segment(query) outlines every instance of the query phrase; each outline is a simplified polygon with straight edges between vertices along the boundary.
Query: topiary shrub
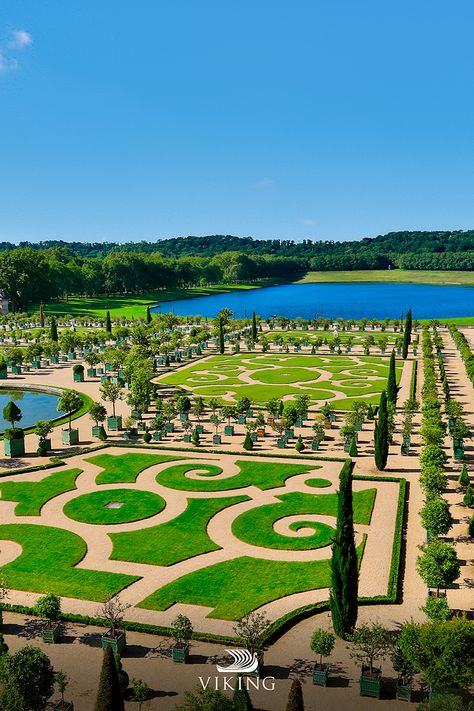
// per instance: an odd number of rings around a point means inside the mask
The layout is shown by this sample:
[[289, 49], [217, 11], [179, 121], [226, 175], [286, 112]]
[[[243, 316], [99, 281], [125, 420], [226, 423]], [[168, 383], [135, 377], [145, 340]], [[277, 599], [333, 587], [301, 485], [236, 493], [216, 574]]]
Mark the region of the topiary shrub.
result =
[[467, 464], [463, 463], [460, 474], [458, 480], [458, 484], [461, 486], [465, 488], [466, 487], [470, 484], [470, 480], [467, 468]]
[[471, 485], [469, 483], [466, 489], [466, 492], [463, 498], [463, 502], [466, 507], [470, 508], [473, 506], [474, 502], [474, 498]]
[[147, 431], [143, 434], [143, 438], [144, 442], [148, 444], [151, 440], [152, 438], [151, 434]]
[[297, 452], [302, 452], [305, 448], [305, 446], [302, 440], [302, 438], [300, 434], [295, 445], [295, 448]]
[[101, 425], [100, 428], [99, 434], [98, 436], [99, 440], [103, 441], [107, 440], [107, 434], [105, 429], [103, 425]]
[[243, 448], [248, 451], [252, 450], [253, 448], [253, 442], [252, 440], [249, 432], [247, 432], [245, 438], [243, 445]]
[[472, 538], [474, 538], [474, 515], [473, 515], [470, 520], [468, 524], [468, 536]]

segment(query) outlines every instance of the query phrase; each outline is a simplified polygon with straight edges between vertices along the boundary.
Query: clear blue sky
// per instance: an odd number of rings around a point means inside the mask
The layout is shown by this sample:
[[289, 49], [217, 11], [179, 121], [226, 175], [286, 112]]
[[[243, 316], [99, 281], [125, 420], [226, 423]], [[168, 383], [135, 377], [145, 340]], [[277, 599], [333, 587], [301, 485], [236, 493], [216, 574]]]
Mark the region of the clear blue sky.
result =
[[465, 0], [454, 3], [436, 0], [183, 0], [1, 0], [0, 13], [0, 240], [80, 239], [125, 241], [191, 234], [227, 233], [267, 238], [353, 239], [399, 229], [474, 229], [474, 2]]

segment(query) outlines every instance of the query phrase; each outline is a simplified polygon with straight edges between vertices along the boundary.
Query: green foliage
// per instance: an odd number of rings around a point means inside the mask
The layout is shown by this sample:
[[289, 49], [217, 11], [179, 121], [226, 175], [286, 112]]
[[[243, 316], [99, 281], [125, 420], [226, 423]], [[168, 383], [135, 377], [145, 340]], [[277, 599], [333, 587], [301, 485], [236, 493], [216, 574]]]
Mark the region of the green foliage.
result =
[[[114, 488], [114, 489], [97, 490], [74, 498], [67, 502], [63, 509], [65, 515], [74, 520], [95, 525], [107, 525], [125, 523], [144, 519], [156, 515], [165, 508], [165, 500], [159, 495], [150, 491]], [[119, 508], [111, 508], [107, 505], [112, 502], [119, 502], [123, 505]]]
[[438, 540], [434, 540], [426, 544], [419, 547], [423, 554], [417, 557], [416, 566], [418, 573], [428, 587], [437, 589], [449, 587], [459, 576], [460, 572], [460, 564], [456, 554], [455, 548], [450, 544]]
[[7, 404], [3, 409], [3, 419], [11, 423], [12, 430], [15, 426], [15, 423], [20, 421], [22, 419], [22, 415], [21, 411], [12, 399]]
[[389, 373], [387, 383], [387, 391], [386, 389], [387, 399], [388, 403], [396, 404], [398, 390], [397, 385], [396, 370], [395, 357], [395, 353], [393, 349], [390, 358], [389, 369]]
[[112, 327], [110, 313], [109, 309], [106, 313], [106, 315], [105, 328], [106, 332], [110, 334], [112, 331]]
[[430, 595], [427, 599], [426, 604], [421, 608], [430, 621], [446, 621], [451, 618], [452, 614], [447, 601], [446, 597], [435, 597]]
[[58, 402], [57, 409], [60, 412], [66, 412], [68, 416], [69, 429], [71, 429], [71, 425], [72, 413], [75, 411], [80, 410], [83, 404], [83, 402], [79, 394], [71, 390], [67, 390], [62, 392]]
[[49, 593], [37, 599], [34, 606], [35, 614], [50, 621], [54, 621], [58, 619], [61, 611], [61, 601], [60, 597], [52, 593]]
[[405, 656], [430, 684], [438, 688], [451, 688], [457, 685], [467, 689], [474, 681], [474, 626], [464, 617], [456, 617], [448, 621], [442, 622], [431, 622], [422, 624], [408, 623], [403, 626], [399, 638], [399, 644]]
[[337, 528], [332, 548], [330, 606], [334, 631], [339, 637], [346, 638], [351, 634], [356, 624], [358, 608], [358, 565], [354, 539], [352, 492], [352, 463], [346, 460], [339, 477]]
[[133, 701], [138, 702], [139, 711], [142, 707], [143, 702], [149, 698], [150, 694], [150, 689], [148, 685], [142, 680], [136, 678], [132, 678], [131, 683], [132, 688], [132, 692], [131, 697]]
[[463, 463], [462, 466], [458, 480], [458, 484], [463, 487], [467, 487], [468, 486], [470, 482], [470, 478], [468, 472], [466, 463]]
[[384, 659], [393, 649], [393, 639], [391, 633], [377, 621], [370, 623], [365, 623], [355, 630], [351, 637], [351, 641], [353, 646], [350, 656], [366, 667], [372, 672], [374, 667], [374, 662], [379, 659]]
[[10, 481], [0, 482], [0, 489], [2, 500], [13, 501], [17, 501], [18, 505], [15, 508], [15, 515], [20, 516], [39, 516], [42, 508], [45, 503], [55, 497], [63, 493], [74, 490], [77, 487], [75, 483], [77, 478], [82, 471], [81, 469], [72, 469], [63, 471], [50, 473], [39, 481], [34, 482], [20, 481]]
[[470, 519], [468, 525], [468, 533], [469, 537], [474, 538], [474, 514]]
[[351, 441], [351, 443], [349, 451], [349, 456], [352, 457], [356, 457], [358, 456], [358, 452], [357, 443], [355, 437], [353, 437]]
[[57, 327], [56, 320], [54, 316], [51, 317], [50, 330], [50, 337], [51, 341], [57, 343], [58, 341], [58, 332]]
[[384, 470], [387, 463], [389, 447], [388, 416], [387, 401], [387, 396], [384, 390], [381, 395], [378, 416], [375, 426], [374, 433], [374, 455], [376, 467], [380, 471]]
[[200, 436], [197, 430], [195, 429], [193, 432], [191, 439], [192, 444], [197, 447], [199, 446], [200, 442]]
[[466, 507], [471, 508], [474, 504], [474, 497], [471, 484], [469, 483], [466, 488], [466, 491], [463, 498], [463, 503]]
[[192, 637], [193, 633], [193, 627], [191, 622], [189, 618], [185, 615], [179, 614], [173, 621], [171, 625], [172, 632], [175, 644], [179, 644], [188, 643]]
[[311, 650], [316, 654], [320, 655], [320, 659], [319, 663], [322, 664], [323, 657], [328, 657], [332, 652], [335, 642], [335, 637], [333, 633], [327, 630], [321, 629], [316, 629], [313, 633], [310, 644]]
[[105, 407], [101, 403], [93, 402], [89, 410], [89, 416], [91, 420], [95, 422], [96, 426], [104, 422], [107, 416], [107, 412]]
[[233, 711], [254, 711], [254, 707], [251, 701], [250, 696], [244, 684], [242, 684], [242, 677], [239, 675], [236, 682], [236, 686], [233, 693], [232, 700], [233, 707]]
[[175, 711], [234, 711], [233, 703], [224, 693], [209, 686], [205, 689], [199, 687], [193, 692], [186, 691], [184, 695], [184, 702], [175, 707]]
[[99, 685], [95, 702], [94, 711], [124, 711], [124, 703], [116, 663], [111, 648], [107, 646], [103, 654], [102, 667], [99, 680]]
[[244, 440], [243, 447], [245, 450], [249, 451], [253, 450], [254, 445], [249, 432], [247, 431], [246, 435]]
[[453, 525], [453, 520], [450, 511], [449, 503], [444, 499], [440, 497], [434, 497], [427, 500], [420, 512], [421, 521], [424, 527], [432, 536], [437, 537], [447, 534]]
[[297, 452], [302, 452], [305, 448], [301, 435], [299, 435], [297, 441], [295, 445], [295, 448]]
[[11, 656], [5, 655], [0, 656], [0, 703], [3, 711], [45, 711], [54, 688], [54, 672], [50, 660], [44, 652], [37, 647], [27, 645]]
[[404, 334], [403, 341], [402, 354], [403, 359], [406, 359], [408, 355], [408, 349], [411, 342], [412, 330], [412, 312], [410, 308], [407, 312], [405, 323]]
[[123, 668], [121, 658], [119, 653], [115, 653], [114, 658], [117, 670], [120, 688], [123, 696], [124, 696], [128, 688], [129, 682], [129, 676], [127, 672]]

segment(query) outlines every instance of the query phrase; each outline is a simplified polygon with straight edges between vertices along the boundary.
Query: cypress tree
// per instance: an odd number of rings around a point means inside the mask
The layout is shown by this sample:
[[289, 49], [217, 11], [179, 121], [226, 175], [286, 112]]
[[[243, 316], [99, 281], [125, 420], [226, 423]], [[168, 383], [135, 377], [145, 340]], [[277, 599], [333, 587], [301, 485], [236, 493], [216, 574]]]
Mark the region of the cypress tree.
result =
[[459, 485], [463, 487], [467, 487], [470, 483], [470, 480], [467, 468], [466, 463], [463, 463], [460, 474], [458, 480]]
[[110, 647], [106, 647], [104, 652], [98, 690], [95, 704], [94, 711], [124, 711], [124, 704], [116, 665], [113, 653]]
[[152, 316], [150, 311], [150, 307], [148, 305], [146, 312], [146, 323], [149, 324], [152, 322]]
[[56, 320], [54, 316], [53, 315], [51, 319], [50, 330], [50, 335], [51, 341], [56, 342], [58, 342], [58, 333]]
[[242, 677], [239, 675], [236, 686], [234, 690], [232, 699], [233, 707], [234, 711], [254, 711], [254, 707], [252, 703], [248, 692], [246, 688], [242, 683]]
[[330, 605], [333, 627], [335, 632], [339, 637], [346, 638], [351, 634], [357, 621], [358, 605], [358, 564], [354, 538], [352, 492], [352, 464], [349, 460], [345, 462], [339, 477], [338, 511], [336, 532], [332, 547]]
[[43, 305], [41, 302], [40, 306], [40, 310], [39, 314], [40, 318], [40, 323], [41, 327], [44, 327], [45, 323], [44, 312]]
[[105, 329], [107, 333], [111, 333], [112, 331], [112, 327], [110, 313], [108, 310], [106, 313], [106, 320]]
[[257, 328], [256, 315], [254, 311], [252, 317], [252, 321], [251, 336], [253, 341], [257, 341], [258, 339], [258, 333]]
[[294, 679], [291, 686], [286, 707], [286, 711], [304, 711], [304, 705], [303, 694], [302, 690], [301, 683], [298, 679]]
[[224, 354], [225, 350], [224, 331], [223, 322], [221, 318], [219, 320], [219, 352], [220, 354]]
[[389, 448], [388, 433], [388, 419], [387, 396], [384, 390], [381, 395], [378, 417], [375, 425], [374, 436], [374, 453], [376, 468], [381, 471], [385, 468], [387, 461]]
[[247, 432], [244, 440], [243, 447], [245, 450], [249, 450], [249, 451], [253, 449], [253, 442], [252, 440], [249, 432]]
[[408, 349], [411, 342], [412, 330], [412, 314], [411, 309], [409, 309], [406, 316], [404, 333], [402, 353], [403, 359], [406, 359], [408, 355]]
[[349, 456], [352, 457], [357, 457], [358, 455], [357, 443], [355, 437], [353, 437], [351, 441], [350, 449], [349, 452]]
[[389, 372], [386, 393], [388, 402], [395, 404], [397, 399], [397, 385], [396, 376], [395, 357], [395, 353], [393, 349], [390, 357]]

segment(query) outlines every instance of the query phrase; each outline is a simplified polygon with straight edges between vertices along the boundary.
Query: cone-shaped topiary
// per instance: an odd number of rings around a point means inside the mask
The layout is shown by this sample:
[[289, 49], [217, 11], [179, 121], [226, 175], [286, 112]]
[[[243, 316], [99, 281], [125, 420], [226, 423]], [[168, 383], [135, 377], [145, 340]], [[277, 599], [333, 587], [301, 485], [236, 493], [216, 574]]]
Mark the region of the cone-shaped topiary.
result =
[[104, 652], [98, 690], [95, 704], [94, 711], [124, 711], [124, 705], [116, 664], [113, 653], [110, 647], [106, 647]]
[[470, 508], [473, 506], [474, 502], [474, 498], [472, 490], [471, 484], [469, 483], [466, 489], [466, 492], [463, 498], [463, 502], [465, 506]]
[[50, 330], [50, 335], [51, 341], [56, 342], [58, 341], [58, 335], [56, 319], [53, 315], [51, 319]]
[[300, 434], [295, 445], [295, 449], [299, 452], [303, 451], [305, 448], [305, 446], [302, 440], [302, 438]]
[[387, 399], [389, 403], [396, 403], [397, 397], [397, 385], [396, 376], [395, 357], [395, 353], [393, 349], [390, 357], [389, 372], [387, 383], [387, 387], [386, 391]]
[[240, 674], [237, 680], [232, 699], [233, 707], [234, 711], [253, 711], [254, 707], [252, 703], [248, 692], [245, 686], [242, 682], [242, 678]]
[[474, 538], [474, 515], [473, 515], [470, 520], [468, 526], [468, 533], [469, 537]]
[[108, 310], [106, 313], [106, 320], [105, 329], [107, 333], [111, 333], [112, 331], [112, 327], [110, 313]]
[[458, 484], [463, 487], [466, 487], [470, 484], [470, 480], [468, 472], [466, 463], [463, 463], [460, 474], [458, 480]]
[[148, 305], [146, 312], [146, 323], [149, 324], [152, 322], [152, 317], [150, 309], [150, 308]]
[[352, 457], [356, 457], [358, 456], [358, 452], [356, 440], [353, 436], [351, 443], [349, 451], [349, 456]]
[[381, 395], [378, 419], [375, 425], [374, 436], [374, 453], [375, 463], [378, 470], [383, 470], [387, 463], [389, 447], [388, 420], [387, 396], [384, 390]]
[[286, 707], [286, 711], [304, 711], [304, 705], [303, 694], [302, 690], [301, 683], [298, 679], [294, 679], [291, 686]]
[[406, 316], [404, 334], [402, 351], [402, 355], [403, 359], [406, 359], [408, 355], [408, 349], [411, 342], [412, 330], [412, 313], [411, 309], [409, 309]]
[[253, 442], [252, 440], [249, 432], [247, 432], [245, 438], [243, 445], [243, 448], [248, 451], [253, 449]]

